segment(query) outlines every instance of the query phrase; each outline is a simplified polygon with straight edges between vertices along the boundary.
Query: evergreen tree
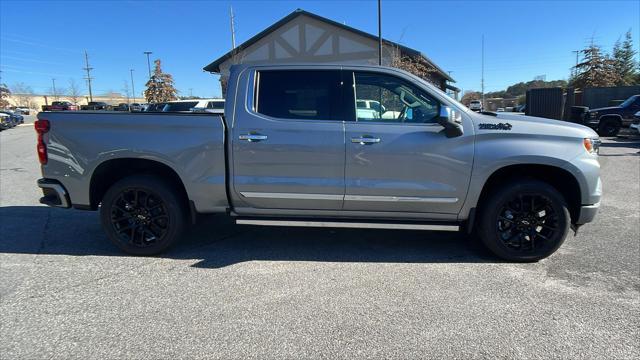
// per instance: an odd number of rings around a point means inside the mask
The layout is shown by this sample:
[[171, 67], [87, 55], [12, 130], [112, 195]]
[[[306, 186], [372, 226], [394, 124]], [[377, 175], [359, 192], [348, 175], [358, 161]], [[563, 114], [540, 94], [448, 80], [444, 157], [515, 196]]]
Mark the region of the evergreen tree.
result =
[[615, 86], [619, 81], [619, 76], [615, 69], [615, 61], [607, 55], [602, 53], [601, 47], [592, 42], [588, 47], [580, 51], [582, 55], [582, 61], [574, 67], [575, 75], [571, 80], [571, 85], [578, 88], [595, 87], [604, 87]]
[[161, 61], [158, 59], [153, 62], [155, 63], [153, 74], [146, 84], [146, 90], [143, 92], [146, 99], [149, 103], [172, 101], [177, 99], [177, 91], [174, 86], [174, 82], [172, 76], [169, 74], [161, 72]]
[[614, 68], [619, 78], [616, 84], [621, 86], [637, 84], [638, 77], [637, 68], [637, 64], [635, 60], [636, 51], [634, 51], [631, 31], [629, 30], [625, 35], [625, 40], [621, 43], [619, 39], [614, 45], [613, 52]]

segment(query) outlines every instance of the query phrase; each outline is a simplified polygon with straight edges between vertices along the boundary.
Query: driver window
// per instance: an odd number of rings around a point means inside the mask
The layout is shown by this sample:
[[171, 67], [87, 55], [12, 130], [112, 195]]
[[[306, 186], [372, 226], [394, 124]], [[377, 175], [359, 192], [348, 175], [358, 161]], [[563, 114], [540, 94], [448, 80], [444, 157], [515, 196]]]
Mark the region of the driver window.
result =
[[394, 123], [435, 123], [439, 114], [439, 105], [438, 101], [416, 87], [405, 81], [390, 75], [365, 72], [354, 72], [357, 121], [389, 122]]

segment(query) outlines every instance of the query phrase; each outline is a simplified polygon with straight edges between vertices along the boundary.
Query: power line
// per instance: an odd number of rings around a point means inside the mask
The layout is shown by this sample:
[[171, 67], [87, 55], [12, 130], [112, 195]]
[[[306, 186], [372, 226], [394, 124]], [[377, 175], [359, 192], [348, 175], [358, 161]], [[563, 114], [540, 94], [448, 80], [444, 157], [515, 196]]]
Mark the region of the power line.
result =
[[91, 80], [93, 79], [90, 74], [91, 70], [93, 70], [93, 68], [89, 66], [88, 55], [86, 50], [84, 51], [85, 55], [85, 61], [86, 67], [82, 69], [86, 70], [87, 75], [88, 76], [84, 79], [87, 80], [88, 85], [89, 97], [90, 101], [93, 101], [92, 93]]

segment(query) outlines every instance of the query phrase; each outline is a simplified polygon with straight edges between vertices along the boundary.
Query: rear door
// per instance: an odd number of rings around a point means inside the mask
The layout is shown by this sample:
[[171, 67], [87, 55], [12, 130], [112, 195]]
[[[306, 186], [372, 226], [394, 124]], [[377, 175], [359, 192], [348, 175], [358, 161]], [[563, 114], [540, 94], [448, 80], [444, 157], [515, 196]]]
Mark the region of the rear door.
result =
[[250, 212], [252, 208], [323, 210], [340, 210], [343, 202], [344, 190], [345, 143], [343, 121], [345, 117], [342, 104], [341, 72], [337, 70], [255, 70], [247, 76], [246, 88], [241, 82], [238, 86], [247, 90], [245, 104], [237, 107], [232, 131], [233, 151], [233, 190], [240, 203], [235, 206], [238, 212]]
[[467, 123], [464, 136], [449, 138], [445, 136], [443, 127], [436, 122], [442, 103], [424, 89], [401, 77], [390, 73], [362, 72], [355, 71], [351, 74], [356, 105], [366, 100], [374, 100], [380, 104], [378, 110], [367, 108], [356, 108], [356, 122], [346, 122], [346, 186], [344, 210], [394, 212], [458, 214], [466, 195], [471, 173], [473, 156], [473, 131]]

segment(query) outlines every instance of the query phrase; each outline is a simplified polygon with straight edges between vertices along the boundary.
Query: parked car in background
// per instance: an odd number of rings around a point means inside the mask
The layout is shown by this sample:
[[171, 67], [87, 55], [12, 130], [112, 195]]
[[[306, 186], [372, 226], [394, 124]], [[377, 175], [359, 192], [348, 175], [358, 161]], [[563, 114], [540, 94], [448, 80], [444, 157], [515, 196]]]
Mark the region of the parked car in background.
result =
[[525, 112], [526, 108], [526, 105], [524, 104], [519, 105], [515, 106], [513, 111], [516, 112], [523, 112], [521, 113]]
[[640, 111], [639, 111], [634, 114], [634, 119], [631, 125], [630, 124], [630, 129], [635, 130], [636, 133], [640, 135]]
[[78, 106], [70, 102], [66, 101], [54, 101], [49, 105], [43, 105], [42, 107], [42, 111], [75, 111], [79, 109]]
[[27, 107], [14, 107], [16, 106], [10, 108], [10, 109], [19, 114], [24, 115], [29, 115], [30, 113], [30, 109]]
[[11, 110], [0, 110], [0, 114], [1, 113], [8, 115], [13, 126], [24, 123], [24, 117], [21, 115]]
[[[489, 116], [471, 111], [434, 86], [409, 73], [393, 68], [372, 66], [326, 65], [271, 65], [236, 65], [231, 67], [225, 116], [207, 113], [168, 113], [146, 114], [104, 112], [40, 113], [36, 123], [38, 156], [43, 176], [37, 183], [43, 192], [41, 203], [52, 206], [98, 211], [106, 236], [125, 252], [138, 255], [158, 254], [182, 237], [190, 218], [196, 221], [198, 212], [228, 214], [246, 222], [258, 219], [274, 226], [284, 219], [302, 224], [323, 222], [366, 221], [382, 223], [419, 222], [434, 229], [476, 231], [484, 244], [498, 256], [513, 261], [536, 261], [552, 254], [561, 246], [570, 230], [595, 219], [602, 194], [598, 156], [599, 138], [591, 128], [567, 122], [502, 113]], [[395, 119], [357, 119], [356, 99], [367, 99], [372, 92], [387, 94], [380, 104], [399, 113]]]
[[0, 113], [0, 130], [4, 130], [12, 128], [14, 126], [12, 121], [10, 115], [4, 113]]
[[110, 105], [108, 103], [104, 102], [90, 102], [86, 105], [82, 105], [80, 110], [108, 110], [110, 109]]
[[629, 127], [634, 119], [634, 114], [640, 110], [640, 95], [633, 95], [618, 106], [590, 109], [586, 115], [585, 124], [598, 132], [602, 136], [616, 136], [622, 127]]
[[482, 111], [482, 104], [480, 100], [472, 100], [470, 103], [469, 108], [470, 110], [475, 111], [477, 112]]
[[112, 107], [111, 110], [116, 111], [130, 111], [130, 109], [129, 104], [125, 103], [120, 103], [117, 105]]
[[149, 112], [205, 112], [222, 114], [224, 111], [224, 99], [195, 99], [191, 100], [181, 100], [159, 103], [150, 103], [146, 111]]
[[499, 108], [497, 108], [496, 112], [505, 112], [505, 109], [501, 107]]
[[142, 104], [138, 103], [132, 103], [131, 105], [130, 103], [129, 110], [132, 112], [139, 112], [143, 111], [143, 107]]

